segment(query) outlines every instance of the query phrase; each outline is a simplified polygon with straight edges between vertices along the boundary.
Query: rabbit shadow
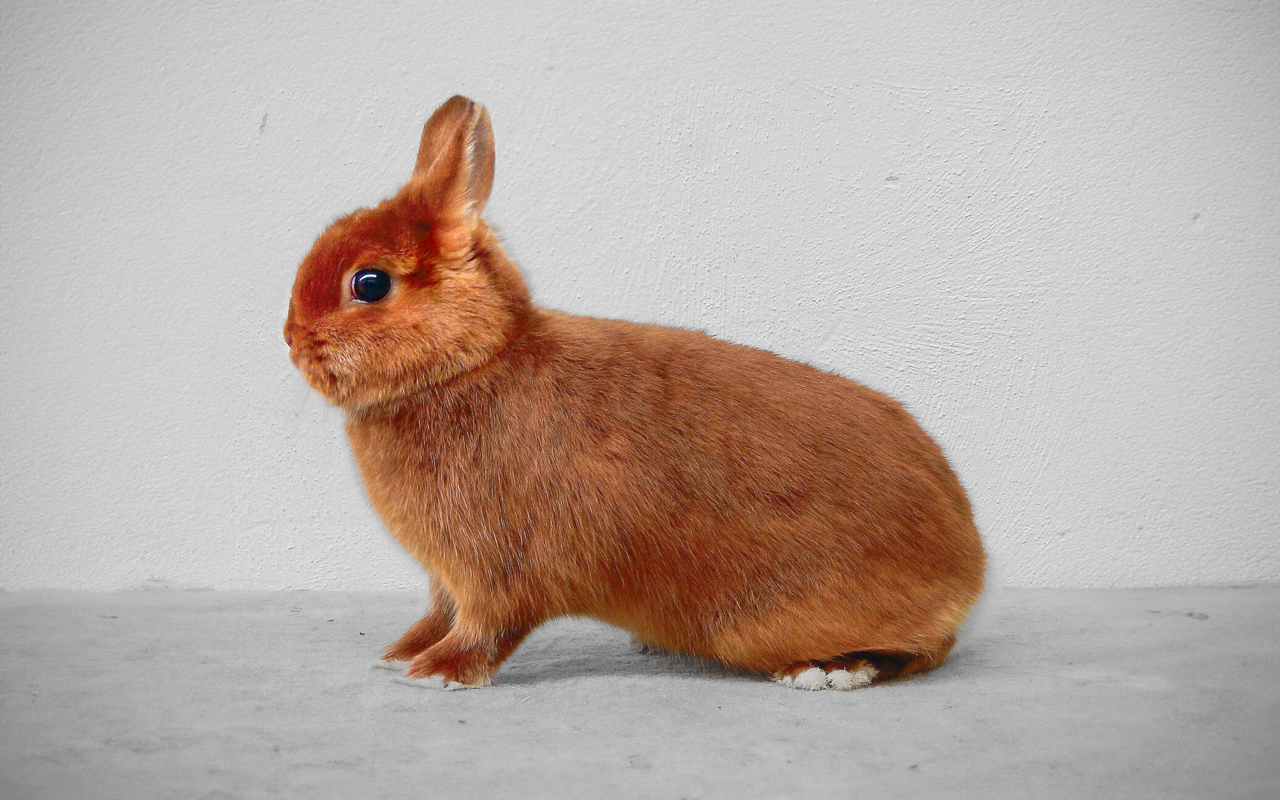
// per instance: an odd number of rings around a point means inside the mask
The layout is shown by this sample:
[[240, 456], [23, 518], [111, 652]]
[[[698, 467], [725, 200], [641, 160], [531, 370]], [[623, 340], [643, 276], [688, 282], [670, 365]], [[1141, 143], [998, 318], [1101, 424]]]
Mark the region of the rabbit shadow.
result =
[[[622, 680], [626, 681], [653, 678], [714, 681], [733, 679], [756, 682], [768, 680], [763, 674], [739, 670], [684, 654], [637, 646], [628, 632], [591, 619], [579, 618], [564, 618], [547, 623], [532, 633], [502, 666], [494, 680], [494, 687], [550, 685], [596, 679]], [[403, 662], [381, 662], [373, 666], [399, 672], [404, 667]], [[397, 682], [419, 684], [416, 680], [401, 677]]]
[[[638, 645], [628, 632], [588, 618], [563, 618], [546, 624], [533, 632], [502, 666], [492, 684], [496, 687], [547, 687], [597, 679], [628, 682], [643, 681], [648, 678], [665, 680], [759, 684], [770, 684], [770, 675], [743, 670], [693, 656]], [[969, 676], [983, 665], [983, 648], [971, 646], [957, 648], [949, 659], [947, 672], [952, 678]], [[938, 678], [933, 670], [898, 677], [884, 683], [888, 686], [919, 682], [930, 683]], [[396, 664], [382, 662], [376, 666], [397, 671], [403, 669], [403, 661]], [[424, 685], [422, 680], [399, 677], [397, 682], [413, 685]]]
[[757, 681], [766, 679], [762, 675], [735, 669], [696, 657], [638, 645], [626, 631], [589, 619], [571, 618], [553, 621], [536, 630], [506, 662], [495, 679], [495, 685], [519, 684], [524, 687], [597, 678], [620, 679], [642, 679], [648, 677], [675, 678], [689, 680], [721, 680], [732, 678]]

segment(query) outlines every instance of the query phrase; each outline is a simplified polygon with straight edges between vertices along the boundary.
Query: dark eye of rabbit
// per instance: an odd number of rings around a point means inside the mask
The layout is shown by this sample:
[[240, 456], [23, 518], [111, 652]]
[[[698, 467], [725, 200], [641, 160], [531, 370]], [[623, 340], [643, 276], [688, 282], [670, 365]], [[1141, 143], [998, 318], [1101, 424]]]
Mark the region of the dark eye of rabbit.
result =
[[352, 279], [352, 294], [355, 299], [367, 303], [373, 303], [382, 299], [389, 293], [391, 286], [391, 278], [386, 272], [375, 269], [363, 269], [356, 272]]

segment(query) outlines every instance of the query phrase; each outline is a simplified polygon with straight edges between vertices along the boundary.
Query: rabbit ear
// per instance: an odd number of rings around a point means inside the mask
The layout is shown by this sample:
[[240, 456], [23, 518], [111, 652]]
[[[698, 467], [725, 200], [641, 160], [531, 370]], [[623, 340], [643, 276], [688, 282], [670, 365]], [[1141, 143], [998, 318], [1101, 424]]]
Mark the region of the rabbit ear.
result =
[[438, 108], [425, 125], [413, 175], [406, 187], [417, 199], [426, 203], [435, 221], [460, 223], [478, 218], [490, 194], [494, 173], [494, 149], [492, 129], [488, 114], [484, 107], [462, 96], [454, 96]]

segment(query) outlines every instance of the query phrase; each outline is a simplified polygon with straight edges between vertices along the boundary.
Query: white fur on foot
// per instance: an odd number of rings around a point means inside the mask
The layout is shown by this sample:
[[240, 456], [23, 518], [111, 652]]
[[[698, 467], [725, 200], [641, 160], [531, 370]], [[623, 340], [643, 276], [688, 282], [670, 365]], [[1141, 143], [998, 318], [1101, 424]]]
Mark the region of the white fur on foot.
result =
[[871, 684], [878, 672], [875, 667], [870, 664], [864, 664], [852, 671], [840, 669], [831, 671], [826, 676], [829, 685], [833, 690], [848, 691], [865, 687]]
[[812, 667], [795, 676], [780, 671], [772, 675], [770, 679], [775, 682], [787, 687], [811, 691], [825, 690], [828, 686], [825, 673], [819, 668]]
[[784, 685], [788, 685], [798, 689], [813, 691], [823, 690], [828, 688], [827, 675], [820, 667], [812, 667], [798, 674], [790, 684], [784, 681]]

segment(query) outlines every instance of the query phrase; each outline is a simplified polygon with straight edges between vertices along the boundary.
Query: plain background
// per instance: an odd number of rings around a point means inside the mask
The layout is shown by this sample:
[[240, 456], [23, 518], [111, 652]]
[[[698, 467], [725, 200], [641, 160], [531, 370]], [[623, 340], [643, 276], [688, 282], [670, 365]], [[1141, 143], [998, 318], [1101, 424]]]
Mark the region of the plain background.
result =
[[0, 589], [159, 587], [356, 589], [419, 588], [426, 580], [368, 508], [342, 432], [342, 416], [308, 389], [288, 361], [280, 331], [296, 266], [316, 235], [336, 216], [390, 195], [410, 174], [422, 122], [449, 95], [462, 92], [487, 105], [494, 121], [499, 165], [489, 213], [542, 304], [569, 311], [695, 328], [831, 369], [900, 398], [944, 447], [971, 495], [999, 583], [1018, 586], [1133, 586], [1280, 580], [1280, 5], [1265, 0], [1005, 3], [834, 2], [810, 5], [685, 2], [389, 3], [338, 1], [178, 4], [135, 0], [113, 4], [5, 2], [0, 15]]

